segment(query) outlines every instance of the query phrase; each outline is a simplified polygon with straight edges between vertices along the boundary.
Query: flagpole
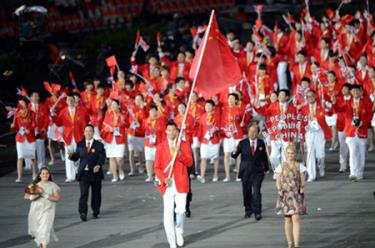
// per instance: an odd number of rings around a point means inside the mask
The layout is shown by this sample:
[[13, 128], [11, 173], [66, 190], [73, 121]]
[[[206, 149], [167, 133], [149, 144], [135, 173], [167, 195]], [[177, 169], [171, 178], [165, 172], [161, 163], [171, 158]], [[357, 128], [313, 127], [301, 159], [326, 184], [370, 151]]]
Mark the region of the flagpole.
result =
[[[202, 51], [200, 54], [196, 70], [194, 76], [193, 81], [188, 100], [186, 108], [183, 119], [181, 124], [181, 128], [177, 141], [177, 147], [179, 147], [181, 142], [182, 135], [184, 128], [187, 116], [191, 103], [192, 96], [193, 94], [197, 79], [199, 70], [202, 62], [203, 57], [211, 27], [212, 21], [215, 12], [216, 11], [212, 10], [208, 26], [206, 30], [205, 38], [204, 39], [202, 45]], [[168, 166], [164, 171], [167, 171], [170, 166], [170, 168], [169, 174], [168, 178], [171, 178], [172, 173], [177, 154], [178, 153], [175, 153], [171, 162]]]

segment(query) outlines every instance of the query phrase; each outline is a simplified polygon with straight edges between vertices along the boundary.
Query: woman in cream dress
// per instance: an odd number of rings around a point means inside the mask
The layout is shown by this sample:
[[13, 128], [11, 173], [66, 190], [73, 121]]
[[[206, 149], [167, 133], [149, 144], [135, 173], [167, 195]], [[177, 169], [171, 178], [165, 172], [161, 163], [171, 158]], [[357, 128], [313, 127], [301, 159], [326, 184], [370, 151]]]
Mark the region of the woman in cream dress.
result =
[[39, 189], [40, 193], [38, 194], [30, 194], [26, 193], [24, 198], [31, 201], [30, 211], [28, 217], [28, 234], [32, 236], [37, 245], [41, 248], [47, 248], [51, 240], [58, 241], [53, 228], [55, 216], [56, 203], [60, 200], [60, 187], [52, 181], [52, 177], [48, 168], [42, 167], [36, 179], [33, 184], [29, 186], [29, 190], [34, 185]]

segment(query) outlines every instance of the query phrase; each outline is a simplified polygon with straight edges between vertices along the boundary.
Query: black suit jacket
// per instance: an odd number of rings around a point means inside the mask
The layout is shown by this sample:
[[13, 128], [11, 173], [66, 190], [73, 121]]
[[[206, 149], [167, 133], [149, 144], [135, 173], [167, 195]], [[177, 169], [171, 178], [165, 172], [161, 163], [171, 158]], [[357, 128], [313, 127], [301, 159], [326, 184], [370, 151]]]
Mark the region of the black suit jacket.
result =
[[[76, 151], [68, 158], [71, 160], [76, 161], [80, 160], [80, 164], [77, 172], [76, 179], [78, 181], [82, 180], [82, 176], [85, 169], [86, 165], [88, 166], [88, 175], [89, 177], [85, 180], [95, 181], [99, 181], [103, 179], [104, 175], [102, 169], [103, 164], [104, 166], [105, 160], [105, 151], [104, 146], [100, 141], [94, 140], [91, 146], [89, 153], [87, 152], [86, 145], [86, 140], [84, 139], [78, 143]], [[96, 165], [100, 165], [100, 169], [98, 173], [94, 173], [93, 169]]]
[[232, 152], [231, 156], [236, 159], [241, 153], [241, 161], [240, 166], [239, 177], [244, 181], [248, 180], [250, 176], [256, 174], [260, 174], [264, 175], [265, 172], [269, 170], [269, 162], [268, 158], [265, 144], [263, 140], [257, 138], [257, 143], [256, 150], [253, 157], [251, 151], [250, 142], [249, 137], [240, 141], [237, 147], [237, 152]]

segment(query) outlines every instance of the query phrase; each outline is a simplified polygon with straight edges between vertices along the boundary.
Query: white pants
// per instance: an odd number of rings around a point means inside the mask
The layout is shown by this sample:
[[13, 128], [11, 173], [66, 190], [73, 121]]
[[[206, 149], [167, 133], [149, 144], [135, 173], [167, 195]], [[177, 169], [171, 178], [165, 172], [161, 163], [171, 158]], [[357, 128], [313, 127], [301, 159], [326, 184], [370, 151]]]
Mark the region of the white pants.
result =
[[288, 142], [286, 142], [280, 139], [276, 140], [271, 140], [271, 149], [270, 160], [273, 172], [282, 162], [284, 162], [286, 159], [286, 152], [285, 150], [288, 144]]
[[349, 150], [349, 158], [350, 176], [354, 176], [362, 180], [364, 171], [365, 161], [366, 145], [367, 139], [362, 139], [357, 136], [353, 137], [347, 137], [346, 140]]
[[308, 179], [311, 180], [315, 180], [316, 178], [316, 166], [318, 165], [320, 171], [324, 171], [325, 166], [324, 162], [325, 152], [325, 144], [324, 133], [322, 129], [321, 129], [317, 131], [313, 131], [307, 130], [305, 136], [305, 140], [307, 156], [306, 162], [307, 166]]
[[288, 89], [287, 78], [287, 69], [288, 63], [284, 61], [282, 61], [278, 63], [277, 70], [277, 75], [279, 86], [279, 90], [282, 89]]
[[[164, 214], [164, 227], [169, 245], [172, 247], [176, 247], [176, 234], [182, 235], [184, 231], [184, 222], [186, 201], [187, 193], [178, 193], [173, 179], [171, 185], [167, 189], [163, 196]], [[176, 215], [176, 222], [174, 222], [174, 212]]]
[[38, 169], [39, 169], [46, 165], [46, 155], [45, 140], [43, 139], [37, 139], [36, 142], [36, 156]]
[[345, 133], [343, 130], [342, 132], [338, 132], [338, 138], [340, 146], [339, 153], [339, 157], [340, 169], [341, 171], [345, 171], [347, 169], [348, 157], [349, 151], [348, 146], [345, 140], [346, 138]]
[[79, 163], [79, 161], [75, 162], [67, 158], [69, 157], [68, 152], [69, 150], [73, 152], [75, 152], [76, 148], [76, 143], [73, 137], [70, 145], [65, 144], [65, 156], [66, 178], [68, 180], [75, 180], [76, 175]]
[[[45, 140], [43, 139], [37, 139], [35, 143], [36, 151], [36, 163], [38, 167], [39, 170], [44, 166], [46, 165], [46, 157]], [[32, 161], [30, 158], [26, 158], [28, 159], [25, 159], [25, 169], [31, 169], [31, 165]]]

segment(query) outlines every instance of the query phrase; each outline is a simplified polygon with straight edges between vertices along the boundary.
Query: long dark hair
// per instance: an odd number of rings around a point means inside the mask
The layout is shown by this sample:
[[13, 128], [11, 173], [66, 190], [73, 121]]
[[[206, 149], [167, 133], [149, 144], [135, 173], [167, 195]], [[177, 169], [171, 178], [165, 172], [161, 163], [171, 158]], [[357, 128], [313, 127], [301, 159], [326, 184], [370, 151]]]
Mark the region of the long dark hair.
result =
[[36, 184], [41, 181], [41, 176], [40, 176], [43, 170], [48, 171], [49, 175], [48, 181], [53, 181], [52, 179], [52, 175], [50, 169], [47, 167], [42, 167], [39, 171], [39, 172], [36, 178], [33, 182], [33, 184]]

